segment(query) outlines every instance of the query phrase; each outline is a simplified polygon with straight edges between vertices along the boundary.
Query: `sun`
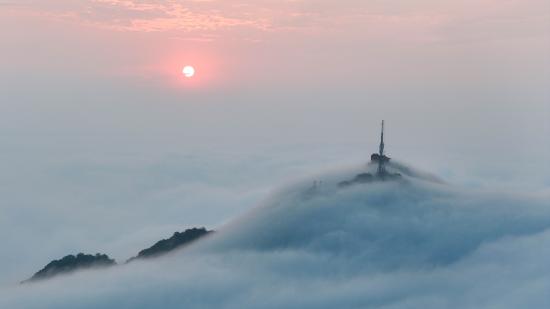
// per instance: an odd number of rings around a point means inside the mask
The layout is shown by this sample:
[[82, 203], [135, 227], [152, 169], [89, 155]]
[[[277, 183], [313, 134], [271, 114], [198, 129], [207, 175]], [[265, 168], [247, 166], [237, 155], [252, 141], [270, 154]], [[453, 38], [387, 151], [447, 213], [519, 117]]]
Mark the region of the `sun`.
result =
[[182, 72], [185, 77], [190, 78], [194, 76], [195, 74], [195, 68], [192, 66], [188, 65], [183, 68]]

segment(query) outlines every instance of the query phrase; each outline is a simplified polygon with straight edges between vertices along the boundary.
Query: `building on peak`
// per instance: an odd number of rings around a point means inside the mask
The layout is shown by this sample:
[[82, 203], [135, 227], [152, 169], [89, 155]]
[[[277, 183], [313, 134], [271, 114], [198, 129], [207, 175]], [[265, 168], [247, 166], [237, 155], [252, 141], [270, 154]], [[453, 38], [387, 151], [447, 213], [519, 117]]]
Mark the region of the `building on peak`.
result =
[[401, 178], [401, 174], [397, 173], [392, 173], [388, 171], [386, 167], [390, 163], [391, 158], [387, 156], [384, 151], [385, 144], [384, 143], [384, 120], [382, 120], [381, 125], [381, 129], [379, 149], [378, 153], [372, 153], [369, 164], [376, 164], [376, 170], [375, 174], [367, 172], [356, 175], [353, 179], [345, 181], [340, 182], [338, 186], [347, 186], [359, 183], [366, 183], [374, 181], [380, 181], [396, 179]]

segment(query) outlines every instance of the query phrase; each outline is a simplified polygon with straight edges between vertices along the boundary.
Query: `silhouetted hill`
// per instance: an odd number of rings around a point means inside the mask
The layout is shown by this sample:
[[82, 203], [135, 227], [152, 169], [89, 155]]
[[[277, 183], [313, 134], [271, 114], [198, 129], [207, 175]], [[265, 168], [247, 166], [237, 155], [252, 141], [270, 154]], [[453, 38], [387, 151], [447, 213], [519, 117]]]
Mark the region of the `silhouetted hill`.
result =
[[80, 253], [75, 256], [73, 255], [68, 255], [59, 260], [54, 260], [48, 264], [42, 269], [36, 273], [30, 278], [22, 282], [22, 283], [51, 278], [60, 274], [64, 274], [72, 272], [76, 270], [94, 267], [104, 267], [116, 265], [115, 260], [109, 258], [107, 255], [98, 253], [94, 255]]
[[[30, 282], [44, 279], [48, 279], [61, 274], [66, 274], [81, 269], [85, 269], [93, 267], [104, 267], [116, 265], [116, 261], [110, 258], [105, 254], [99, 254], [93, 255], [80, 253], [76, 255], [68, 255], [58, 260], [54, 260], [47, 264], [44, 268], [37, 272], [30, 278], [21, 282], [22, 283]], [[189, 244], [194, 241], [212, 232], [203, 228], [194, 228], [188, 229], [183, 232], [175, 232], [172, 237], [158, 241], [152, 246], [139, 252], [138, 255], [127, 260], [127, 263], [135, 259], [153, 258]]]
[[175, 232], [172, 237], [168, 239], [164, 239], [159, 241], [152, 246], [146, 249], [140, 251], [136, 257], [133, 257], [127, 260], [127, 263], [133, 260], [138, 259], [149, 258], [158, 256], [166, 253], [180, 247], [187, 245], [196, 240], [208, 234], [214, 232], [206, 230], [203, 226], [203, 228], [196, 228], [188, 229], [183, 232]]

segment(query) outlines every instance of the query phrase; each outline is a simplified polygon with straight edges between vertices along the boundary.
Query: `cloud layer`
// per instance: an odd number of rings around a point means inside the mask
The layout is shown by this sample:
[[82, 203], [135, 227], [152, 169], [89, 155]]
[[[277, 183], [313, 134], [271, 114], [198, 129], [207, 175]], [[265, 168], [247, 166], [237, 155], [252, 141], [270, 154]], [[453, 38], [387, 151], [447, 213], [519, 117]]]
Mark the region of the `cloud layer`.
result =
[[213, 236], [202, 242], [164, 258], [122, 266], [118, 269], [81, 273], [30, 286], [8, 288], [1, 291], [0, 306], [8, 308], [182, 308], [335, 308], [514, 308], [523, 307], [542, 308], [550, 305], [546, 292], [550, 284], [547, 262], [550, 253], [550, 213], [547, 196], [529, 196], [500, 192], [467, 191], [444, 184], [433, 182], [413, 174], [402, 181], [353, 186], [337, 190], [336, 182], [353, 176], [356, 171], [341, 171], [322, 175], [323, 184], [311, 191], [310, 181], [296, 183], [274, 195], [260, 207], [228, 225]]

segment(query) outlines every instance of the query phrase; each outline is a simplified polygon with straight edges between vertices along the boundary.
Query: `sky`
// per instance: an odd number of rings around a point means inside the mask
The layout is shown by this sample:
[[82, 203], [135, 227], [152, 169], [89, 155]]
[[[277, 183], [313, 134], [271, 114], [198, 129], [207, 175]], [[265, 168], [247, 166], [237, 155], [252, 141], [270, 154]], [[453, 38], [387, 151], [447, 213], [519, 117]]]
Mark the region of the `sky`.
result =
[[[364, 162], [377, 147], [380, 119], [387, 120], [386, 149], [391, 157], [435, 174], [460, 188], [514, 191], [523, 194], [545, 194], [550, 186], [550, 121], [550, 4], [545, 0], [387, 1], [326, 0], [250, 1], [127, 1], [0, 0], [0, 178], [0, 232], [4, 249], [0, 261], [0, 287], [24, 279], [53, 259], [75, 252], [105, 252], [121, 261], [157, 240], [194, 225], [218, 229], [263, 202], [271, 192], [293, 180], [311, 177], [324, 170]], [[194, 66], [197, 74], [191, 79], [184, 78], [180, 70], [186, 65]]]

